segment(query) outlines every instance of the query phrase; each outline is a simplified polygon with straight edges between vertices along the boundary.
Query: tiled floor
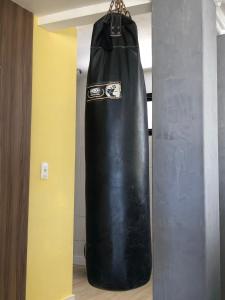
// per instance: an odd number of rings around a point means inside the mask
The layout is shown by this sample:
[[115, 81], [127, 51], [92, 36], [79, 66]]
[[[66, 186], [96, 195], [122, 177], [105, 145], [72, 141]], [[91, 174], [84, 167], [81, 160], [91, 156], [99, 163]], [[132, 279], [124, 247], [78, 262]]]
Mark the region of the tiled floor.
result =
[[77, 266], [75, 267], [74, 276], [74, 293], [76, 296], [76, 300], [112, 300], [110, 299], [117, 300], [152, 300], [152, 287], [151, 283], [150, 283], [143, 287], [138, 289], [126, 292], [109, 292], [97, 289], [89, 285], [87, 281], [86, 272], [84, 267]]

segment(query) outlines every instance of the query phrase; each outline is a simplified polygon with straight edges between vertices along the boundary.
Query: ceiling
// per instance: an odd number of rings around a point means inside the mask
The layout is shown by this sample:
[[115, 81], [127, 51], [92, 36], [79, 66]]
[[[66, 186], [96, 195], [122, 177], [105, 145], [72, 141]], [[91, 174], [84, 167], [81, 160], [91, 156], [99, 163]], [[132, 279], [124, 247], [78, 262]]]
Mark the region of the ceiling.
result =
[[[142, 64], [144, 69], [152, 69], [152, 56], [150, 51], [152, 47], [152, 38], [151, 21], [150, 23], [151, 13], [139, 15], [132, 17], [136, 23], [138, 28], [139, 40]], [[82, 27], [78, 28], [78, 67], [82, 72], [86, 72], [88, 68], [89, 61], [90, 55], [90, 47], [92, 31], [93, 25], [82, 26]]]
[[[112, 1], [110, 0], [11, 0], [34, 13], [36, 15], [40, 16], [54, 13], [66, 10], [78, 8], [84, 6], [92, 5], [102, 3], [109, 3]], [[222, 8], [225, 13], [225, 0], [223, 0]]]
[[110, 0], [13, 0], [13, 1], [32, 12], [36, 15], [40, 16], [54, 13], [66, 10], [78, 8], [84, 6], [93, 5], [99, 3], [110, 3]]

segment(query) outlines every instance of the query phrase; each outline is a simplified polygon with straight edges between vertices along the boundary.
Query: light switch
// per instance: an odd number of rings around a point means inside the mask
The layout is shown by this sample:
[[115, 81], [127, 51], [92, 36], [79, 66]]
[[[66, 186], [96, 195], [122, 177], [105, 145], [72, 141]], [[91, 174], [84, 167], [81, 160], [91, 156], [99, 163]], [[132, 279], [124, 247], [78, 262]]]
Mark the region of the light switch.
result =
[[49, 171], [49, 167], [47, 162], [43, 162], [41, 165], [41, 179], [44, 180], [48, 180]]

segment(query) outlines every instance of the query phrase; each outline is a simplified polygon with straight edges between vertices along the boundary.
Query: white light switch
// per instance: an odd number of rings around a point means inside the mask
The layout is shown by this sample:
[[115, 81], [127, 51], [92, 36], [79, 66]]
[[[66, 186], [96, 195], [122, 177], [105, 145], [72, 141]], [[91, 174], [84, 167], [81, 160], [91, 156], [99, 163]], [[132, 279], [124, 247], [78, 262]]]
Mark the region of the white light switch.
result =
[[48, 163], [44, 162], [41, 164], [41, 179], [44, 180], [48, 180], [49, 170], [49, 168]]

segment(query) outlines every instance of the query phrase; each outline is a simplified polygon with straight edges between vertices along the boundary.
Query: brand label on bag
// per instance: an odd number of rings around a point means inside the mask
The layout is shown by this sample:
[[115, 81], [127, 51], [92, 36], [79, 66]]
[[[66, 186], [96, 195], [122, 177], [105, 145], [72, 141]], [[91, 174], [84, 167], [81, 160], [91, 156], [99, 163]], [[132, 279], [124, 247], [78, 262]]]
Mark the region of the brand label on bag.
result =
[[109, 82], [111, 83], [102, 84], [98, 84], [87, 87], [87, 102], [96, 101], [101, 101], [109, 99], [110, 100], [117, 100], [121, 99], [122, 95], [121, 82]]

